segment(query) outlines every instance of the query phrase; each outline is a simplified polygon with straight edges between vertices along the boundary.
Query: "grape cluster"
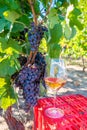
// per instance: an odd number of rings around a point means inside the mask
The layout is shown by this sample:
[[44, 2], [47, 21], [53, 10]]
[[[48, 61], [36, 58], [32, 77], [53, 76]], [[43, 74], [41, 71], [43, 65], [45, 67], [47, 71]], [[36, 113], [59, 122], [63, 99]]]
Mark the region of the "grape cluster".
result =
[[39, 45], [42, 38], [43, 38], [44, 32], [48, 31], [46, 27], [39, 24], [37, 27], [34, 23], [31, 23], [31, 29], [28, 34], [28, 39], [31, 46], [31, 51], [39, 50], [38, 49]]
[[46, 64], [44, 56], [39, 52], [38, 52], [35, 58], [35, 61], [33, 65], [31, 66], [24, 66], [21, 71], [20, 71], [18, 76], [17, 77], [15, 81], [16, 86], [19, 86], [22, 90], [23, 88], [23, 97], [24, 97], [27, 110], [32, 106], [36, 105], [37, 103], [37, 99], [39, 95], [39, 89], [40, 83], [41, 81], [44, 85], [45, 88], [44, 75], [45, 77], [45, 72]]

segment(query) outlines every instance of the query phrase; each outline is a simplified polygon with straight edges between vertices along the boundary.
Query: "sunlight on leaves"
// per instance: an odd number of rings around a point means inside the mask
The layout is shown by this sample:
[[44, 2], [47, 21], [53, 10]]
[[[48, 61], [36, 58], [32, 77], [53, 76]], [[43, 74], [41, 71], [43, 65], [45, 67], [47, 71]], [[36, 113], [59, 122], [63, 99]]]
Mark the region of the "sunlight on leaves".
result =
[[11, 22], [14, 23], [12, 22], [16, 22], [14, 21], [20, 17], [20, 14], [16, 13], [18, 12], [8, 10], [3, 13], [3, 14], [5, 18], [6, 19]]
[[47, 51], [47, 44], [45, 38], [43, 38], [39, 47], [39, 51], [43, 53], [46, 53]]
[[10, 78], [0, 78], [0, 107], [4, 109], [5, 110], [10, 106], [14, 104], [15, 102], [16, 104], [16, 98], [17, 100], [16, 94], [13, 89], [10, 82]]
[[6, 82], [4, 78], [0, 78], [0, 88], [4, 86], [5, 84], [6, 86]]
[[55, 27], [53, 26], [58, 23], [58, 17], [57, 10], [53, 8], [50, 10], [49, 16], [48, 14], [48, 19], [50, 23], [50, 28], [51, 28]]

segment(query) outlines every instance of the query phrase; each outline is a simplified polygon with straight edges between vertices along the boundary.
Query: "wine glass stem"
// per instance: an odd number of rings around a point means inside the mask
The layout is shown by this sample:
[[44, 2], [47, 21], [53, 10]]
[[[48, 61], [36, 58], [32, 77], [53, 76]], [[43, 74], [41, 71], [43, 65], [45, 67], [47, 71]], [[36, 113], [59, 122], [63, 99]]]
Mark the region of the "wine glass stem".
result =
[[57, 91], [55, 89], [54, 96], [54, 107], [56, 107], [56, 99]]

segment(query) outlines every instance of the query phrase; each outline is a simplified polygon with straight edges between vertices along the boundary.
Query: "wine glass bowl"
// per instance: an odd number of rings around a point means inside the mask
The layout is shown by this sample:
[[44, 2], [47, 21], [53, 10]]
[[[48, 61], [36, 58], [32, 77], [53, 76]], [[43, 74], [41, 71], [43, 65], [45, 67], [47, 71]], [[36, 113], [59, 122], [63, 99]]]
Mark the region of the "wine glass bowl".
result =
[[66, 80], [58, 78], [48, 77], [46, 79], [45, 77], [45, 82], [47, 86], [54, 90], [58, 90], [66, 84]]

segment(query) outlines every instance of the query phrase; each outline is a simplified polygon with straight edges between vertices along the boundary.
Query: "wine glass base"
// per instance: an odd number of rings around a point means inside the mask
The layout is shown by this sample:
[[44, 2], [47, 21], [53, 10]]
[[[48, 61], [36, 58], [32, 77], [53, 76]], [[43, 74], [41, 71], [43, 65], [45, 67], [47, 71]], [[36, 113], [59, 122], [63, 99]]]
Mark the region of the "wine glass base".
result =
[[63, 110], [62, 110], [58, 108], [53, 107], [51, 108], [47, 108], [45, 111], [45, 115], [51, 118], [60, 118], [64, 116], [64, 114]]

